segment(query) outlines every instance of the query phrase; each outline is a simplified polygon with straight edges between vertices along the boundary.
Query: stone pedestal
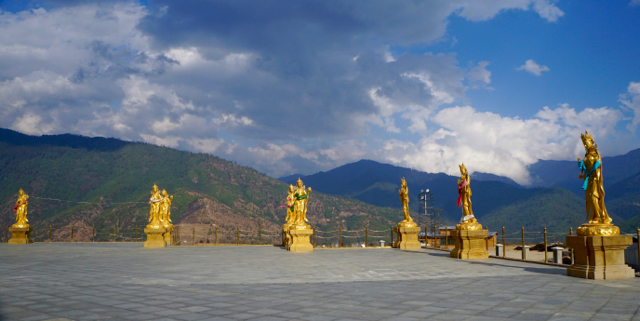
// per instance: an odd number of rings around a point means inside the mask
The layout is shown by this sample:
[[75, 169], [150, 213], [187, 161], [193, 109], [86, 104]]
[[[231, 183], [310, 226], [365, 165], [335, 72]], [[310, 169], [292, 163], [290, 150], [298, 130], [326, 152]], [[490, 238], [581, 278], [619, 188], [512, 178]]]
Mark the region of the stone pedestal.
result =
[[485, 240], [488, 236], [488, 230], [484, 230], [459, 230], [451, 231], [451, 236], [455, 241], [455, 248], [450, 253], [450, 257], [461, 259], [475, 259], [488, 258], [489, 254], [485, 247]]
[[29, 238], [29, 234], [33, 231], [33, 228], [28, 227], [24, 228], [15, 228], [11, 227], [13, 228], [8, 228], [11, 233], [11, 239], [9, 239], [8, 243], [11, 244], [24, 244], [33, 243], [32, 239]]
[[173, 226], [171, 226], [166, 228], [166, 232], [163, 235], [163, 239], [167, 246], [169, 246], [173, 245], [172, 241], [173, 229], [174, 231]]
[[608, 279], [633, 278], [635, 274], [633, 269], [625, 264], [624, 249], [631, 245], [633, 240], [631, 235], [617, 235], [615, 236], [566, 236], [566, 244], [574, 249], [574, 264], [567, 269], [567, 275], [589, 279], [593, 279], [597, 280]]
[[166, 247], [167, 243], [165, 242], [163, 234], [165, 234], [166, 230], [165, 228], [145, 228], [144, 231], [147, 236], [147, 241], [144, 242], [144, 247], [157, 248], [162, 247]]
[[397, 227], [398, 233], [397, 232], [398, 237], [397, 248], [404, 249], [420, 249], [421, 245], [418, 239], [418, 234], [422, 229], [419, 227]]
[[291, 243], [288, 247], [288, 251], [312, 251], [313, 247], [310, 242], [310, 237], [313, 233], [313, 229], [306, 229], [298, 230], [290, 229], [289, 234], [291, 237]]

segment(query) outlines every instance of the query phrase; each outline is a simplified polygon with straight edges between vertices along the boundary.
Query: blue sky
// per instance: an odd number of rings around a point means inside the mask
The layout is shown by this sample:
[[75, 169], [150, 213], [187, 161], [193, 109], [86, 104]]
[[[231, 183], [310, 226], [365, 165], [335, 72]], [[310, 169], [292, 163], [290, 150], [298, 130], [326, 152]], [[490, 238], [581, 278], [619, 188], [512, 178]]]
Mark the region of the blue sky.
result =
[[541, 159], [572, 160], [583, 153], [578, 134], [589, 129], [604, 155], [618, 155], [639, 147], [640, 93], [640, 0], [600, 2], [534, 0], [466, 1], [192, 1], [156, 0], [146, 1], [50, 1], [0, 1], [0, 126], [33, 135], [69, 133], [141, 141], [192, 151], [209, 153], [253, 167], [275, 178], [293, 173], [310, 174], [364, 158], [425, 171], [457, 174], [459, 163], [464, 162], [469, 170], [506, 176], [526, 185], [529, 181], [528, 166]]

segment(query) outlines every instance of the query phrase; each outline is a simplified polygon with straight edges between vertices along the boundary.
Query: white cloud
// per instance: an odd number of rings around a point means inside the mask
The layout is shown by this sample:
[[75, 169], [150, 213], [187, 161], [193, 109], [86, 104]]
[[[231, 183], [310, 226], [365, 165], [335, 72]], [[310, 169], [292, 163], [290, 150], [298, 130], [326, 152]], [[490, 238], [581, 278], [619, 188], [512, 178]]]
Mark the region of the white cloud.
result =
[[471, 68], [467, 73], [467, 77], [470, 81], [475, 82], [481, 82], [485, 84], [491, 84], [491, 72], [486, 69], [490, 62], [484, 61], [480, 61], [477, 66]]
[[557, 22], [558, 18], [564, 15], [564, 12], [562, 11], [548, 0], [535, 0], [532, 6], [534, 11], [542, 17], [550, 22]]
[[517, 70], [524, 70], [528, 72], [537, 76], [540, 76], [543, 71], [549, 71], [550, 69], [546, 66], [537, 64], [533, 59], [529, 59], [521, 66], [516, 69]]
[[579, 112], [564, 104], [555, 109], [543, 108], [534, 118], [528, 119], [511, 118], [488, 112], [479, 112], [469, 106], [445, 108], [432, 117], [432, 121], [442, 128], [424, 137], [417, 143], [395, 140], [388, 140], [383, 148], [376, 152], [377, 158], [382, 161], [430, 172], [442, 172], [452, 175], [457, 175], [458, 171], [457, 165], [464, 162], [471, 171], [480, 171], [509, 177], [521, 184], [529, 184], [527, 167], [541, 159], [571, 159], [583, 152], [578, 135], [586, 129], [597, 138], [606, 137], [615, 132], [614, 126], [623, 118], [620, 111], [605, 107], [596, 109], [588, 108]]
[[629, 6], [640, 6], [640, 0], [631, 0], [629, 4]]
[[627, 89], [627, 93], [620, 96], [620, 102], [627, 108], [634, 112], [634, 116], [631, 124], [628, 125], [628, 129], [634, 133], [637, 128], [637, 126], [640, 122], [640, 82], [630, 82], [630, 83]]

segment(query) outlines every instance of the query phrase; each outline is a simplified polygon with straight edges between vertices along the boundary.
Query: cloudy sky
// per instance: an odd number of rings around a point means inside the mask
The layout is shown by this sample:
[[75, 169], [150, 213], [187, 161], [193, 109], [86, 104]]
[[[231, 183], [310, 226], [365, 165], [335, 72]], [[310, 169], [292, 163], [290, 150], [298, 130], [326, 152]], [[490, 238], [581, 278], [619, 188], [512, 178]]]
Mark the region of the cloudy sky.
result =
[[584, 153], [578, 134], [585, 129], [592, 133], [603, 155], [618, 155], [640, 147], [640, 0], [588, 1], [515, 0], [351, 1], [194, 1], [173, 0], [125, 1], [0, 1], [0, 127], [35, 135], [69, 133], [143, 141], [190, 151], [210, 153], [277, 177], [294, 173], [311, 174], [365, 158], [429, 172], [458, 173], [458, 164], [464, 162], [469, 170], [505, 175], [525, 185], [530, 181], [527, 166], [541, 159], [572, 160]]

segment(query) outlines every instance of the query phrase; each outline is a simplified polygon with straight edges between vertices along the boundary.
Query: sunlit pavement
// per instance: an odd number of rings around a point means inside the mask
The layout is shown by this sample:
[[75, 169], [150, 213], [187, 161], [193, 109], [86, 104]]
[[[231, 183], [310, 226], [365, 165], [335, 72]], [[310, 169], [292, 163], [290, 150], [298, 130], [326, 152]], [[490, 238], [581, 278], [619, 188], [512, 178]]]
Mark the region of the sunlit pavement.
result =
[[0, 311], [3, 320], [95, 320], [108, 318], [122, 320], [361, 320], [439, 320], [640, 320], [640, 278], [619, 280], [595, 281], [567, 277], [565, 268], [497, 259], [469, 261], [451, 259], [446, 252], [429, 250], [405, 251], [394, 249], [322, 249], [307, 253], [293, 253], [273, 246], [143, 248], [141, 243], [111, 244], [107, 243], [43, 244], [24, 245], [0, 244]]

